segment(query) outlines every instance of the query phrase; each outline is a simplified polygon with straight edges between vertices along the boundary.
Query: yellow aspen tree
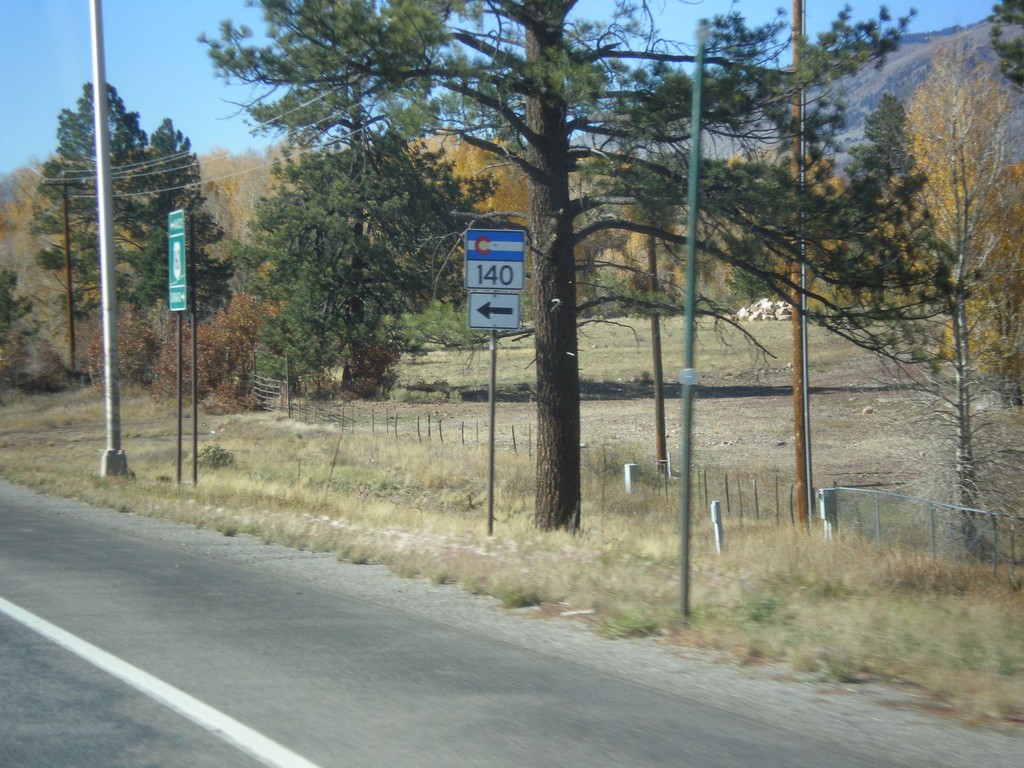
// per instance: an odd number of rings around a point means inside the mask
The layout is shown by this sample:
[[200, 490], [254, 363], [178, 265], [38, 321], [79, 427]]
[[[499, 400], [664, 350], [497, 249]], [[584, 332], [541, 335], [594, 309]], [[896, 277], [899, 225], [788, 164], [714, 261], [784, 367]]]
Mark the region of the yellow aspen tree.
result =
[[955, 438], [954, 496], [957, 503], [971, 508], [978, 503], [975, 418], [982, 384], [981, 349], [990, 317], [983, 308], [996, 267], [999, 234], [991, 225], [1000, 218], [997, 210], [1011, 143], [1010, 103], [1006, 89], [991, 65], [973, 60], [963, 46], [951, 45], [940, 49], [933, 58], [931, 74], [913, 96], [908, 115], [911, 151], [918, 168], [928, 177], [921, 194], [933, 220], [937, 244], [948, 264], [949, 282], [945, 310], [947, 329], [941, 338], [939, 356], [952, 370], [953, 389], [947, 400], [952, 415]]
[[1022, 385], [1024, 378], [1024, 258], [1020, 245], [1024, 238], [1024, 164], [1018, 164], [1006, 168], [985, 207], [988, 214], [987, 225], [993, 241], [980, 290], [971, 300], [971, 309], [981, 320], [977, 335], [979, 365], [984, 372], [993, 377], [1004, 405], [1018, 407], [1023, 406]]
[[238, 154], [233, 154], [223, 151], [214, 152], [201, 158], [201, 170], [206, 209], [225, 233], [225, 237], [211, 248], [214, 257], [224, 260], [230, 259], [230, 249], [235, 244], [248, 242], [250, 238], [249, 227], [255, 215], [258, 202], [273, 191], [275, 182], [272, 171], [274, 162], [280, 155], [280, 151], [274, 147], [260, 152], [251, 150]]
[[510, 163], [503, 163], [492, 154], [466, 142], [446, 138], [442, 143], [447, 157], [453, 164], [457, 176], [469, 180], [489, 180], [493, 190], [474, 207], [479, 213], [488, 214], [524, 224], [528, 203], [528, 196], [526, 179], [522, 171]]

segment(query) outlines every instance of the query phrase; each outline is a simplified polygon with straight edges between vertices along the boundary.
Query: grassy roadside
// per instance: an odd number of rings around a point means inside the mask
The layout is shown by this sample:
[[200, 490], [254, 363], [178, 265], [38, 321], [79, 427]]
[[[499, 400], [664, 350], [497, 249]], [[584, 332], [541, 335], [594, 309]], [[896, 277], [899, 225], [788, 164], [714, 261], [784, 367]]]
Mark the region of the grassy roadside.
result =
[[[122, 405], [123, 436], [133, 479], [105, 480], [96, 475], [103, 442], [102, 393], [86, 390], [57, 395], [8, 397], [0, 410], [0, 475], [38, 490], [140, 514], [157, 516], [306, 549], [336, 552], [343, 560], [385, 563], [398, 573], [494, 595], [508, 608], [534, 606], [539, 613], [572, 615], [610, 636], [655, 635], [665, 642], [716, 650], [741, 663], [780, 662], [795, 675], [842, 681], [881, 680], [920, 688], [928, 700], [975, 720], [1018, 721], [1024, 714], [1024, 597], [1005, 573], [994, 579], [986, 567], [934, 561], [920, 554], [885, 550], [848, 538], [827, 544], [818, 533], [804, 534], [771, 518], [730, 522], [725, 553], [716, 556], [709, 523], [701, 516], [694, 530], [693, 621], [685, 630], [678, 627], [678, 501], [653, 482], [629, 496], [622, 490], [620, 462], [586, 462], [582, 534], [539, 534], [531, 527], [533, 467], [526, 453], [502, 452], [497, 470], [496, 536], [485, 534], [486, 448], [453, 440], [429, 443], [291, 422], [276, 415], [200, 415], [204, 457], [211, 445], [234, 460], [224, 467], [203, 466], [199, 486], [174, 484], [173, 405], [153, 404], [144, 393], [125, 393]], [[622, 371], [591, 374], [618, 380], [643, 369], [642, 348], [632, 352], [609, 336], [595, 342]], [[454, 378], [452, 365], [421, 360]], [[627, 451], [619, 439], [609, 440], [610, 450]], [[733, 403], [734, 419], [752, 418]], [[744, 365], [729, 357], [728, 365], [741, 375]], [[411, 375], [430, 381], [442, 377], [419, 371]]]

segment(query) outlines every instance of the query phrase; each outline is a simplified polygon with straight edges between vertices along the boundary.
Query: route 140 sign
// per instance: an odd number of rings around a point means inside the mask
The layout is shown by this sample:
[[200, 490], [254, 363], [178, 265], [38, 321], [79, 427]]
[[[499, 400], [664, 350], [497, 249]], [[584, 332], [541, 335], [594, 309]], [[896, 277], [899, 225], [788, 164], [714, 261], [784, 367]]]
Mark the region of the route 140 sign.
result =
[[471, 229], [466, 232], [465, 245], [465, 287], [469, 290], [504, 291], [519, 291], [525, 288], [525, 232], [521, 230], [479, 230]]

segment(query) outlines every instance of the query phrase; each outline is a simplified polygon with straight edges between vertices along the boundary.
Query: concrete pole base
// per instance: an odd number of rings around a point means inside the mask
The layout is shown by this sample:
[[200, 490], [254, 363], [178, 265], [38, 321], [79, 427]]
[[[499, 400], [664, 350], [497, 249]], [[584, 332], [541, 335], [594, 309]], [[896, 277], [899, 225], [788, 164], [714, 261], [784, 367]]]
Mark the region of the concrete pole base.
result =
[[100, 469], [100, 477], [120, 476], [124, 476], [128, 475], [128, 469], [127, 458], [125, 454], [122, 450], [112, 450], [108, 449], [101, 454]]

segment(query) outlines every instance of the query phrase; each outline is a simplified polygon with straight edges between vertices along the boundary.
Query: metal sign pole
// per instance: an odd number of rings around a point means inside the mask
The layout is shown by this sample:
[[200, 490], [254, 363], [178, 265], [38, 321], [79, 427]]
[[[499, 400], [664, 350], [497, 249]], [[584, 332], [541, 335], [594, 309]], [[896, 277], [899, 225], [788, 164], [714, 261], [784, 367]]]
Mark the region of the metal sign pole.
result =
[[490, 367], [489, 390], [489, 438], [487, 508], [488, 512], [488, 536], [493, 535], [494, 521], [494, 487], [495, 445], [496, 387], [496, 333], [493, 328], [490, 332]]
[[692, 124], [688, 187], [686, 278], [684, 352], [684, 368], [680, 377], [682, 388], [682, 431], [680, 545], [680, 615], [684, 624], [690, 619], [690, 564], [692, 452], [692, 409], [693, 391], [698, 379], [693, 366], [694, 357], [696, 260], [696, 231], [698, 218], [702, 91], [705, 46], [709, 29], [703, 21], [697, 31], [697, 46], [692, 101]]
[[465, 234], [464, 284], [468, 292], [468, 325], [472, 329], [489, 331], [490, 351], [489, 412], [490, 411], [487, 505], [487, 536], [493, 535], [494, 519], [495, 420], [496, 412], [496, 329], [518, 329], [520, 325], [521, 297], [517, 292], [525, 287], [525, 230], [486, 230], [468, 229]]
[[185, 238], [185, 212], [181, 209], [168, 213], [168, 309], [176, 315], [177, 349], [177, 363], [176, 386], [177, 412], [176, 477], [177, 484], [181, 485], [182, 471], [183, 405], [183, 316], [188, 307], [187, 279], [188, 249]]
[[176, 483], [180, 486], [182, 477], [182, 447], [183, 425], [183, 328], [182, 313], [177, 311], [176, 316], [177, 344], [177, 371], [176, 384], [177, 406], [177, 429], [176, 452]]
[[188, 258], [187, 264], [188, 276], [188, 288], [190, 295], [189, 307], [190, 307], [192, 333], [191, 354], [192, 359], [191, 368], [192, 426], [192, 485], [197, 486], [198, 476], [198, 371], [197, 337], [198, 333], [197, 322], [197, 310], [195, 270], [196, 255], [195, 244], [195, 229], [194, 218], [190, 218]]

